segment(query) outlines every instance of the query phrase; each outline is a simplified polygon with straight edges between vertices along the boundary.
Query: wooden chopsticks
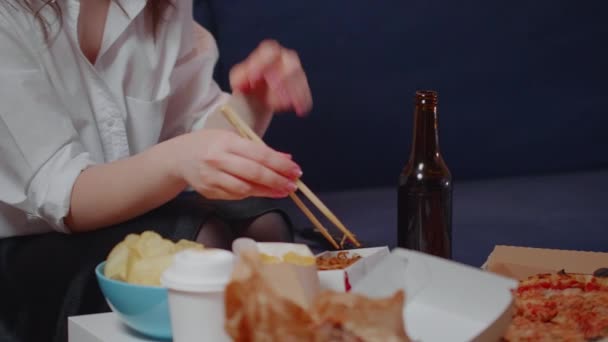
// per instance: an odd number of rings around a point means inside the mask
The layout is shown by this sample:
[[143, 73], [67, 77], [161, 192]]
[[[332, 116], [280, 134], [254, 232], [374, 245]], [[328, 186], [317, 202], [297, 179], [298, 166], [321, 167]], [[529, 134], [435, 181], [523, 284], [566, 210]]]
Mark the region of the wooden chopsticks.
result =
[[[325, 238], [331, 243], [334, 248], [339, 249], [348, 238], [355, 246], [360, 247], [360, 243], [356, 238], [329, 209], [299, 178], [296, 182], [298, 188], [321, 212], [345, 235], [339, 245], [327, 230], [308, 208], [295, 192], [289, 194], [290, 197]], [[235, 128], [242, 137], [264, 144], [263, 140], [250, 128], [230, 106], [225, 105], [221, 107], [221, 111], [226, 118]]]

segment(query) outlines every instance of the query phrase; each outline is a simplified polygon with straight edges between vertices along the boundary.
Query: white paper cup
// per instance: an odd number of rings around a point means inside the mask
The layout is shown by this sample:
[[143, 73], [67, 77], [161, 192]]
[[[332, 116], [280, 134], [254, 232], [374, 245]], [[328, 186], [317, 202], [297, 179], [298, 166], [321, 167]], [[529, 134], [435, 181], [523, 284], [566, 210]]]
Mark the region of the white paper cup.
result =
[[176, 254], [173, 263], [161, 276], [161, 282], [168, 290], [168, 298], [173, 338], [173, 342], [208, 341], [231, 341], [224, 328], [225, 319], [224, 296], [224, 290], [230, 279], [235, 260], [233, 253], [218, 249], [208, 249], [204, 250], [186, 250]]

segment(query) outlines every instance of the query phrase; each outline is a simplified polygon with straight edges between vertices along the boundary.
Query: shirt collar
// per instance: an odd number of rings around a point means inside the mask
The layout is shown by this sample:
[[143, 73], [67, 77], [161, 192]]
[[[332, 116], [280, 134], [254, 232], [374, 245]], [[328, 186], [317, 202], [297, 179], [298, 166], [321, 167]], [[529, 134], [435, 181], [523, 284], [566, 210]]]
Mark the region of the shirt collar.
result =
[[145, 7], [147, 3], [147, 0], [113, 0], [125, 13], [131, 20], [135, 18]]
[[127, 28], [130, 24], [141, 12], [145, 7], [147, 3], [147, 0], [115, 0], [110, 3], [110, 8], [108, 12], [108, 17], [98, 57], [98, 61], [102, 58], [106, 52], [118, 38]]

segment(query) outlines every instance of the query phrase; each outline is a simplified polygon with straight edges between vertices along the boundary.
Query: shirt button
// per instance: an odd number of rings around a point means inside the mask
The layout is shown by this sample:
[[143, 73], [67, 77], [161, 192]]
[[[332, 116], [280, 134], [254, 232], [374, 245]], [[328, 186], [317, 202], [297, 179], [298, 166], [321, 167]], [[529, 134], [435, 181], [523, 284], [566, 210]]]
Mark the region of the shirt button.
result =
[[113, 127], [114, 125], [114, 120], [109, 120], [106, 122], [106, 126], [109, 127]]

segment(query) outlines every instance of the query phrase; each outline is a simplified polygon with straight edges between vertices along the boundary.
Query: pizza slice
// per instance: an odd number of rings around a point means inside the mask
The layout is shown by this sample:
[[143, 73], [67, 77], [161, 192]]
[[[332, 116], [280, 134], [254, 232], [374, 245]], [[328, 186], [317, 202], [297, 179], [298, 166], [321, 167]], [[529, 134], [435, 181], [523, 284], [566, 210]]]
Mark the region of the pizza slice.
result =
[[608, 337], [608, 277], [561, 272], [551, 274], [538, 274], [520, 282], [515, 294], [515, 317], [505, 337], [506, 341], [593, 341], [603, 337]]

